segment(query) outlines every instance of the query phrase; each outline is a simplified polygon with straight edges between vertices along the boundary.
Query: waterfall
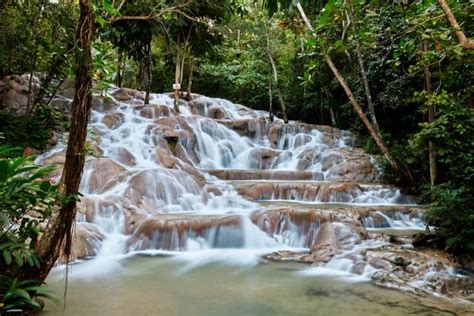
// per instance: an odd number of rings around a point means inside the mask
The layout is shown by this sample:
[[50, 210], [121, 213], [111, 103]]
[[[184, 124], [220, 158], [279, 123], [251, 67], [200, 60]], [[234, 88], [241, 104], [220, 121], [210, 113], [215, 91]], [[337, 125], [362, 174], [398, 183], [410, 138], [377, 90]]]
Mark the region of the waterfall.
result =
[[[118, 269], [120, 260], [134, 253], [165, 254], [196, 260], [202, 254], [202, 262], [209, 262], [209, 256], [228, 262], [232, 257], [238, 262], [258, 262], [256, 257], [281, 250], [308, 251], [321, 240], [320, 227], [327, 222], [339, 222], [345, 230], [357, 226], [359, 230], [393, 227], [423, 228], [422, 217], [409, 215], [416, 203], [413, 199], [400, 193], [398, 188], [372, 183], [379, 181], [373, 157], [354, 147], [355, 141], [349, 132], [328, 127], [292, 122], [286, 126], [278, 117], [273, 124], [266, 121], [268, 112], [256, 111], [223, 99], [195, 96], [191, 102], [180, 102], [180, 116], [176, 115], [173, 108], [174, 100], [164, 94], [151, 94], [151, 105], [143, 105], [141, 100], [134, 97], [113, 99], [117, 93], [128, 93], [126, 89], [111, 90], [107, 98], [99, 98], [91, 114], [89, 141], [96, 155], [87, 158], [80, 191], [85, 195], [78, 206], [77, 221], [89, 224], [83, 227], [83, 248], [89, 250], [86, 255], [78, 254], [77, 260], [95, 254], [87, 264], [95, 267], [103, 265]], [[325, 264], [328, 269], [353, 272], [353, 266], [358, 264], [340, 253]], [[42, 164], [56, 163], [61, 167], [65, 144], [60, 142], [56, 147], [37, 158]], [[355, 255], [368, 246], [364, 242], [357, 246], [351, 244], [351, 255]], [[87, 234], [92, 234], [92, 227], [95, 233], [93, 241]], [[387, 211], [375, 207], [393, 207]], [[343, 213], [339, 207], [347, 207]]]

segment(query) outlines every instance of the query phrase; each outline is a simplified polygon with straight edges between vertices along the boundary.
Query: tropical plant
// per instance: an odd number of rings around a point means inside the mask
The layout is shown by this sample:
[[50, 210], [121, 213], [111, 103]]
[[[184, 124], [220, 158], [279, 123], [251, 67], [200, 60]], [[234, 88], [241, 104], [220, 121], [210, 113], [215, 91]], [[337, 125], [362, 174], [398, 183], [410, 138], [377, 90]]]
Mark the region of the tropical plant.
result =
[[41, 233], [39, 228], [50, 218], [54, 204], [59, 197], [57, 190], [58, 186], [45, 179], [53, 169], [52, 167], [41, 167], [33, 163], [31, 156], [17, 156], [21, 150], [7, 146], [0, 146], [0, 249], [1, 253], [0, 260], [0, 268], [2, 272], [0, 279], [0, 292], [3, 296], [4, 309], [16, 307], [32, 309], [40, 309], [38, 303], [32, 298], [42, 296], [49, 297], [49, 292], [43, 286], [43, 280], [36, 280], [20, 279], [25, 266], [34, 267], [39, 267], [41, 260], [35, 250], [36, 243]]

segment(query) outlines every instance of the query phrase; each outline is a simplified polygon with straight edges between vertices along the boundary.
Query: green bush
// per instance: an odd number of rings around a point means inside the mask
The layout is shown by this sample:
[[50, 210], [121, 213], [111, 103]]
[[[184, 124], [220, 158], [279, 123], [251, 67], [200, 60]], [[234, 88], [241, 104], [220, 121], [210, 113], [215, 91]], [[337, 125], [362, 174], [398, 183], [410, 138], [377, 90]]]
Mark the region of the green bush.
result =
[[432, 192], [435, 201], [428, 207], [427, 218], [428, 222], [436, 227], [436, 233], [443, 237], [446, 249], [455, 254], [462, 255], [469, 255], [474, 256], [474, 239], [471, 237], [474, 236], [474, 190], [472, 184], [466, 183], [466, 186], [456, 187], [448, 184], [435, 187]]
[[20, 279], [22, 274], [29, 267], [39, 267], [40, 261], [35, 249], [36, 242], [40, 234], [39, 225], [46, 222], [51, 216], [52, 210], [59, 196], [57, 186], [43, 179], [52, 171], [51, 167], [42, 168], [32, 163], [32, 157], [22, 156], [14, 156], [19, 150], [6, 146], [0, 146], [0, 272], [0, 300], [3, 296], [4, 302], [0, 302], [5, 309], [15, 307], [35, 310], [40, 308], [34, 297], [48, 295], [41, 281]]
[[0, 139], [0, 143], [23, 148], [30, 147], [42, 150], [47, 149], [54, 130], [60, 129], [61, 123], [59, 111], [51, 106], [41, 106], [35, 114], [31, 116], [27, 115], [19, 115], [9, 112], [0, 112], [0, 132], [3, 136], [3, 139]]

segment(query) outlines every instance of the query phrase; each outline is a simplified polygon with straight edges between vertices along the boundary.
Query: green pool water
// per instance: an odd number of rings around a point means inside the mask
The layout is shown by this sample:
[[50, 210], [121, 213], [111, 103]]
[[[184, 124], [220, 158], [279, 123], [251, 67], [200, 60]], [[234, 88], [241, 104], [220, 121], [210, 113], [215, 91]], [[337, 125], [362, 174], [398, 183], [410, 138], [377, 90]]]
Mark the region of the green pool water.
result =
[[[73, 265], [68, 284], [66, 309], [63, 315], [63, 301], [56, 303], [48, 302], [42, 316], [65, 315], [77, 316], [94, 315], [106, 316], [119, 315], [298, 315], [358, 315], [362, 316], [377, 315], [445, 315], [464, 314], [452, 309], [436, 307], [437, 301], [424, 302], [394, 290], [388, 290], [377, 287], [367, 282], [352, 282], [327, 275], [304, 275], [297, 273], [308, 266], [295, 263], [265, 263], [250, 267], [245, 267], [219, 263], [211, 263], [200, 266], [189, 271], [183, 271], [187, 264], [172, 257], [160, 257], [136, 256], [121, 261], [120, 265], [103, 273], [92, 273], [88, 277], [86, 262]], [[52, 271], [48, 281], [49, 285], [61, 298], [64, 290], [64, 271]], [[91, 264], [90, 269], [96, 268]]]

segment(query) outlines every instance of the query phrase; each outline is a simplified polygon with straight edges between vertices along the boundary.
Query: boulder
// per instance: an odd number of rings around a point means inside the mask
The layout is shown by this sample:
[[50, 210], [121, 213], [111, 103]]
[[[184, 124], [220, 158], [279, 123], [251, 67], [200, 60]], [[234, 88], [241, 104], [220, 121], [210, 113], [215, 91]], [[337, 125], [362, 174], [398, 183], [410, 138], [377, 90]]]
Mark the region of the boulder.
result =
[[311, 256], [315, 262], [327, 262], [335, 255], [351, 249], [355, 246], [354, 245], [361, 242], [361, 236], [349, 225], [338, 222], [327, 222], [322, 224], [321, 225], [317, 233], [315, 244], [312, 245], [311, 250]]
[[454, 272], [452, 268], [457, 266], [448, 258], [446, 254], [440, 251], [426, 250], [413, 250], [402, 248], [396, 245], [387, 245], [376, 248], [371, 248], [367, 249], [362, 252], [364, 259], [378, 271], [371, 276], [376, 284], [383, 287], [397, 289], [405, 292], [422, 295], [429, 293], [436, 293], [437, 296], [448, 298], [456, 302], [463, 304], [469, 303], [474, 305], [474, 278]]
[[222, 106], [215, 104], [213, 104], [208, 107], [207, 117], [214, 119], [219, 119], [217, 120], [228, 118], [228, 115], [226, 110], [221, 107]]
[[40, 80], [36, 77], [32, 77], [32, 82], [31, 91], [29, 91], [29, 80], [30, 76], [26, 74], [23, 75], [13, 75], [4, 77], [0, 82], [0, 110], [10, 111], [11, 112], [20, 115], [26, 114], [28, 99], [29, 96], [31, 102], [33, 102], [35, 92], [40, 88]]
[[70, 77], [68, 78], [66, 78], [61, 84], [58, 90], [58, 93], [59, 95], [64, 97], [64, 98], [72, 100], [74, 98], [75, 90], [75, 82], [74, 78]]
[[[292, 236], [290, 242], [296, 247], [301, 247], [312, 248], [319, 240], [322, 242], [323, 235], [327, 234], [328, 228], [319, 229], [326, 223], [333, 223], [350, 226], [353, 233], [361, 238], [367, 236], [366, 232], [357, 217], [357, 212], [353, 212], [349, 209], [332, 210], [328, 209], [309, 209], [284, 207], [282, 208], [272, 208], [252, 213], [251, 220], [262, 230], [271, 236], [277, 235], [282, 236]], [[313, 258], [308, 260], [314, 262]]]
[[136, 164], [136, 160], [134, 156], [130, 151], [125, 148], [121, 147], [116, 147], [118, 148], [114, 148], [109, 151], [109, 155], [115, 160], [120, 163], [127, 166], [135, 166]]
[[158, 119], [162, 117], [166, 117], [175, 116], [176, 112], [171, 108], [165, 105], [157, 105], [152, 104], [148, 105], [144, 105], [136, 106], [135, 109], [139, 111], [139, 115], [145, 118], [152, 119]]
[[84, 170], [84, 174], [81, 185], [85, 185], [87, 193], [101, 193], [111, 188], [119, 183], [124, 180], [126, 175], [125, 173], [126, 169], [122, 166], [113, 160], [109, 158], [92, 158], [86, 161]]
[[124, 118], [122, 113], [108, 113], [102, 118], [102, 122], [107, 128], [111, 129], [116, 128], [123, 123]]
[[93, 109], [99, 112], [107, 112], [111, 111], [119, 106], [119, 105], [114, 99], [109, 96], [94, 96], [92, 100], [92, 109]]
[[[184, 250], [190, 247], [188, 243], [190, 239], [205, 241], [207, 245], [213, 247], [225, 246], [234, 238], [229, 238], [228, 234], [241, 232], [240, 225], [241, 221], [239, 216], [195, 216], [165, 215], [155, 216], [147, 219], [139, 226], [128, 242], [129, 249], [136, 250], [156, 249], [173, 250]], [[237, 246], [243, 242], [241, 234], [240, 238], [233, 239]]]
[[123, 102], [132, 101], [135, 99], [144, 100], [145, 96], [144, 92], [127, 88], [118, 88], [118, 89], [113, 92], [112, 91], [112, 96], [117, 100]]
[[[95, 256], [98, 252], [105, 237], [100, 230], [100, 228], [95, 225], [90, 223], [81, 222], [76, 224], [74, 231], [72, 233], [72, 238], [71, 253], [69, 257], [69, 262], [77, 261], [77, 260]], [[61, 255], [57, 263], [66, 263], [66, 259], [64, 255]]]

